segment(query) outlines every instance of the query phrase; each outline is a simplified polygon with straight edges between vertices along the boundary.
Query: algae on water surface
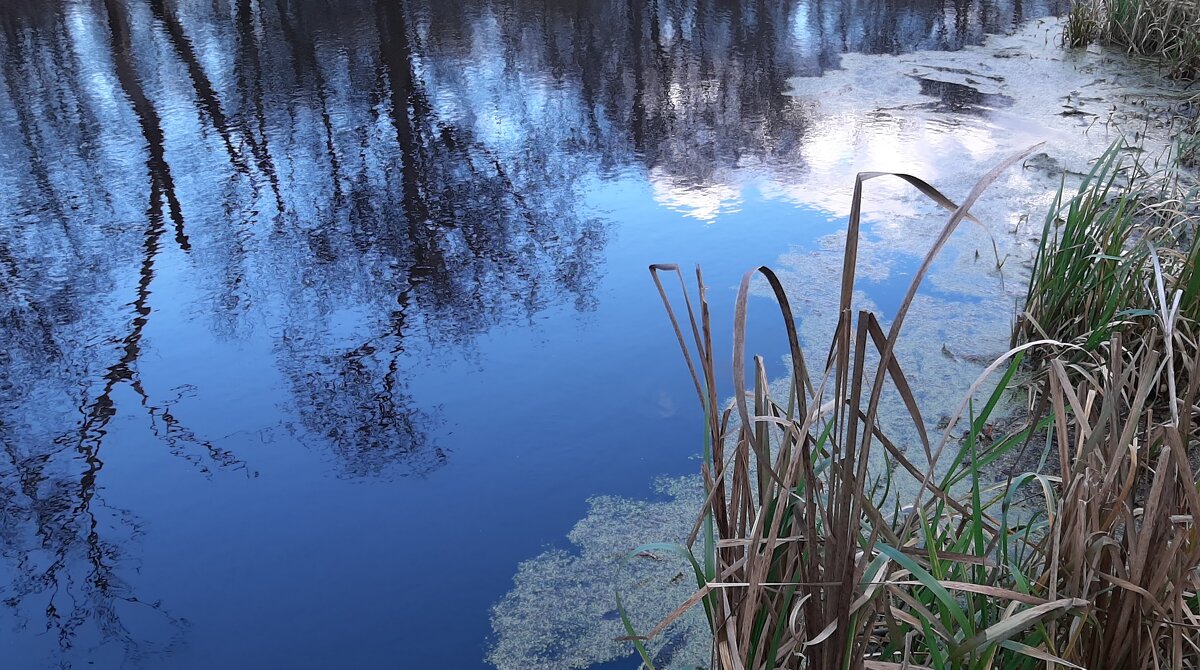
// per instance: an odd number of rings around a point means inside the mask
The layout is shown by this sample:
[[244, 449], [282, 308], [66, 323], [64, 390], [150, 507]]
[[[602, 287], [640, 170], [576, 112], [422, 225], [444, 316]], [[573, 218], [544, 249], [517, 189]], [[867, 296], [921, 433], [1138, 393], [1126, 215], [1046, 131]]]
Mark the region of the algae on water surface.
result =
[[[492, 618], [495, 640], [487, 659], [501, 670], [567, 670], [626, 657], [632, 652], [629, 643], [616, 639], [626, 634], [616, 606], [614, 589], [619, 589], [637, 631], [647, 631], [692, 594], [697, 586], [688, 562], [668, 553], [650, 552], [622, 561], [632, 548], [650, 542], [682, 542], [690, 530], [704, 499], [698, 476], [660, 480], [656, 486], [660, 499], [640, 500], [600, 495], [589, 500], [589, 512], [568, 535], [574, 550], [551, 549], [519, 565], [512, 591], [493, 607]], [[707, 664], [708, 628], [701, 609], [684, 616], [648, 645], [664, 668], [690, 668]]]

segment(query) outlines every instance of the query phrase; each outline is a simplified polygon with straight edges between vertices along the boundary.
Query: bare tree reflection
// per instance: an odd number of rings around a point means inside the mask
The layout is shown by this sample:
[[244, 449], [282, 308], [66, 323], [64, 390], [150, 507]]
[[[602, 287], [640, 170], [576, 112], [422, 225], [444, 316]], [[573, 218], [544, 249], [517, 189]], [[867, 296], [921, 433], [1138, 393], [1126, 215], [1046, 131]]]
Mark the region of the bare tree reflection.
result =
[[[141, 375], [154, 364], [148, 328], [160, 305], [199, 300], [188, 326], [217, 343], [268, 338], [268, 359], [282, 378], [279, 421], [333, 461], [342, 476], [427, 475], [450, 457], [437, 437], [442, 417], [415, 392], [415, 376], [449, 356], [469, 355], [473, 342], [499, 325], [528, 323], [555, 306], [592, 309], [609, 230], [579, 204], [590, 183], [628, 169], [689, 186], [711, 184], [721, 171], [753, 161], [804, 171], [801, 149], [811, 114], [784, 95], [787, 78], [835, 66], [840, 52], [959, 47], [1026, 17], [1058, 8], [1059, 0], [644, 0], [338, 0], [6, 0], [0, 4], [0, 176], [8, 187], [0, 196], [0, 243], [0, 496], [0, 552], [17, 579], [2, 591], [6, 603], [54, 633], [64, 649], [87, 637], [110, 640], [134, 658], [172, 635], [149, 635], [127, 624], [129, 608], [147, 608], [169, 627], [178, 622], [134, 593], [129, 546], [139, 532], [136, 519], [104, 504], [100, 493], [114, 416], [135, 414], [158, 445], [204, 472], [245, 468], [229, 447], [184, 420], [196, 380], [179, 379], [165, 396]], [[193, 291], [183, 297], [161, 282], [167, 268]]]
[[[136, 660], [171, 643], [172, 633], [151, 636], [127, 626], [124, 619], [135, 607], [151, 611], [171, 629], [179, 623], [154, 603], [141, 600], [121, 575], [128, 565], [123, 546], [140, 532], [135, 518], [102, 503], [97, 480], [105, 465], [101, 453], [109, 422], [117, 413], [116, 390], [125, 386], [137, 396], [153, 430], [173, 452], [207, 471], [209, 462], [224, 467], [241, 464], [230, 452], [198, 437], [170, 411], [177, 400], [154, 404], [137, 375], [156, 260], [169, 219], [173, 224], [176, 242], [184, 251], [190, 248], [170, 167], [165, 158], [161, 121], [135, 70], [130, 25], [121, 5], [111, 0], [105, 3], [110, 52], [120, 90], [131, 105], [146, 144], [146, 172], [149, 178], [149, 205], [131, 317], [124, 336], [115, 339], [117, 360], [102, 371], [97, 392], [89, 379], [92, 361], [78, 363], [78, 352], [69, 347], [78, 316], [70, 302], [84, 287], [68, 282], [60, 287], [31, 284], [22, 276], [27, 270], [36, 275], [41, 269], [34, 259], [15, 259], [7, 240], [1, 243], [4, 271], [4, 312], [0, 313], [0, 327], [14, 347], [5, 352], [5, 378], [0, 413], [5, 461], [0, 470], [0, 552], [15, 568], [13, 581], [5, 590], [4, 604], [19, 612], [41, 607], [47, 631], [55, 635], [62, 651], [69, 651], [81, 635], [121, 647], [127, 660]], [[39, 389], [57, 381], [70, 383], [61, 394], [77, 398], [76, 425], [64, 429], [30, 424], [31, 408], [22, 406], [16, 398], [22, 390]], [[20, 44], [31, 35], [22, 26], [7, 24], [9, 44]], [[73, 51], [61, 43], [55, 47], [69, 57]], [[31, 150], [33, 162], [46, 160]]]

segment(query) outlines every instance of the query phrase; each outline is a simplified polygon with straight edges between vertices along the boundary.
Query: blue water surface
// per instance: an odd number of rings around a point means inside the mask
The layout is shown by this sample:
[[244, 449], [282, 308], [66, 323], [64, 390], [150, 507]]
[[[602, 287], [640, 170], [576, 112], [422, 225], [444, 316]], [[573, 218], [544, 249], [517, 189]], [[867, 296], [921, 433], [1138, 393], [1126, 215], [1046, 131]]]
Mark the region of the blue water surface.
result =
[[[743, 273], [844, 227], [843, 220], [766, 188], [806, 173], [805, 133], [825, 121], [784, 95], [787, 78], [835, 67], [840, 52], [956, 48], [1058, 8], [1054, 1], [872, 2], [411, 0], [8, 0], [0, 5], [0, 186], [0, 657], [4, 668], [486, 668], [490, 606], [510, 588], [517, 564], [564, 539], [594, 494], [647, 497], [655, 476], [693, 472], [701, 429], [695, 394], [647, 266], [661, 262], [703, 267], [715, 320], [714, 348], [729, 353], [732, 305]], [[767, 298], [753, 297], [747, 347], [781, 370], [782, 327]], [[900, 300], [894, 286], [866, 290], [884, 308]]]

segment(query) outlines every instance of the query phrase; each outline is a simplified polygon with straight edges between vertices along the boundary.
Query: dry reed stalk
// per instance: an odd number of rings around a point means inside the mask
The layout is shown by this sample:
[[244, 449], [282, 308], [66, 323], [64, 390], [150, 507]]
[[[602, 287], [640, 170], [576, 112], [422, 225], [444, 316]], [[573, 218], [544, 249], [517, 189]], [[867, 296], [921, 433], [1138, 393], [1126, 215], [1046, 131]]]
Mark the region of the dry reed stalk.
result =
[[[677, 265], [651, 266], [705, 414], [704, 505], [687, 546], [674, 549], [691, 560], [699, 590], [646, 636], [655, 636], [687, 609], [703, 604], [713, 632], [712, 667], [727, 670], [880, 668], [1196, 667], [1200, 646], [1196, 575], [1200, 548], [1193, 522], [1200, 513], [1200, 499], [1187, 453], [1200, 382], [1193, 373], [1200, 364], [1190, 326], [1178, 322], [1180, 298], [1158, 289], [1159, 328], [1147, 331], [1139, 347], [1122, 346], [1119, 332], [1107, 345], [1107, 365], [1092, 368], [1052, 355], [1041, 359], [1050, 371], [1029, 425], [988, 445], [982, 444], [982, 428], [1027, 350], [1049, 347], [1056, 352], [1081, 349], [1052, 340], [1023, 343], [988, 368], [969, 393], [958, 415], [970, 412], [970, 427], [946, 475], [936, 477], [933, 470], [951, 442], [955, 416], [936, 447], [932, 446], [911, 387], [893, 353], [909, 304], [933, 259], [989, 183], [1028, 150], [988, 172], [959, 207], [916, 177], [896, 174], [953, 212], [886, 334], [872, 313], [851, 311], [863, 183], [884, 174], [864, 173], [856, 180], [842, 279], [840, 318], [818, 378], [800, 346], [793, 313], [778, 277], [764, 266], [747, 273], [739, 288], [734, 317], [734, 406], [719, 405], [710, 313], [702, 275], [697, 269], [698, 300], [693, 302]], [[748, 372], [744, 352], [749, 289], [756, 274], [766, 279], [779, 305], [791, 353], [791, 387], [785, 398], [772, 397], [763, 361], [756, 357]], [[982, 484], [980, 468], [1042, 434], [1059, 455], [1058, 477], [1031, 471], [991, 489]], [[869, 491], [869, 466], [875, 446], [922, 484], [915, 501], [886, 515]], [[882, 391], [889, 382], [903, 400], [930, 465], [921, 470], [876, 426]], [[1167, 385], [1172, 413], [1154, 412], [1148, 400], [1175, 364], [1183, 371], [1179, 387]], [[678, 276], [694, 353], [663, 283], [662, 273]], [[1015, 512], [1018, 494], [1032, 485], [1044, 494], [1045, 518]], [[986, 376], [1004, 368], [1006, 377], [977, 415], [969, 400]], [[649, 668], [654, 664], [622, 611], [631, 638]], [[1157, 351], [1165, 336], [1173, 344], [1165, 356]], [[952, 493], [962, 481], [970, 484], [970, 494]], [[1162, 264], [1154, 265], [1164, 288]]]

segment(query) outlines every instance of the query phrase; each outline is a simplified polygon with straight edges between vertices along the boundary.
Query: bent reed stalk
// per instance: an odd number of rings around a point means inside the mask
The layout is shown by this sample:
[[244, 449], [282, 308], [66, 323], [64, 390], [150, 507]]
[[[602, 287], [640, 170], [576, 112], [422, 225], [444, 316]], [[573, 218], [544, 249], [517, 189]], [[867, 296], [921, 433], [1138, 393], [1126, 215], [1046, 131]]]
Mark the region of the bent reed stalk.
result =
[[[617, 593], [618, 607], [630, 640], [648, 669], [655, 665], [644, 643], [694, 606], [703, 606], [713, 637], [711, 667], [720, 670], [962, 668], [1200, 668], [1200, 628], [1198, 588], [1200, 496], [1187, 451], [1200, 383], [1196, 347], [1156, 354], [1165, 338], [1179, 338], [1176, 301], [1158, 289], [1159, 324], [1142, 332], [1145, 346], [1129, 348], [1118, 334], [1091, 349], [1049, 338], [1021, 342], [984, 371], [941, 436], [931, 436], [895, 350], [909, 306], [933, 260], [989, 184], [1036, 146], [1002, 162], [979, 181], [960, 206], [911, 174], [863, 173], [856, 178], [842, 273], [838, 323], [827, 353], [816, 366], [801, 348], [793, 311], [779, 279], [766, 266], [747, 272], [739, 288], [734, 315], [733, 406], [721, 406], [712, 340], [712, 323], [703, 276], [697, 267], [695, 299], [678, 265], [650, 267], [704, 411], [704, 504], [686, 545], [656, 544], [635, 548], [625, 560], [668, 553], [683, 556], [691, 565], [698, 591], [645, 636], [636, 633]], [[863, 184], [884, 176], [901, 178], [953, 213], [920, 267], [888, 331], [871, 312], [852, 310]], [[779, 305], [791, 356], [790, 388], [783, 396], [772, 392], [762, 358], [745, 359], [748, 294], [755, 275], [765, 278]], [[1026, 358], [1047, 366], [1036, 404], [1025, 423], [993, 440], [986, 426]], [[989, 485], [982, 470], [1032, 443], [1058, 455], [1055, 474], [1035, 470]], [[901, 396], [925, 467], [909, 459], [909, 449], [884, 435], [877, 422], [885, 386]], [[1173, 414], [1152, 412], [1146, 402], [1171, 360], [1187, 371], [1166, 391]], [[893, 468], [920, 484], [910, 501], [892, 496]], [[994, 391], [977, 407], [973, 395], [995, 373], [1001, 377]], [[879, 449], [891, 466], [882, 474], [869, 467]], [[676, 277], [682, 297], [672, 302], [663, 278]], [[1065, 353], [1081, 351], [1097, 364], [1087, 369]], [[962, 422], [966, 429], [960, 441], [954, 429]]]

